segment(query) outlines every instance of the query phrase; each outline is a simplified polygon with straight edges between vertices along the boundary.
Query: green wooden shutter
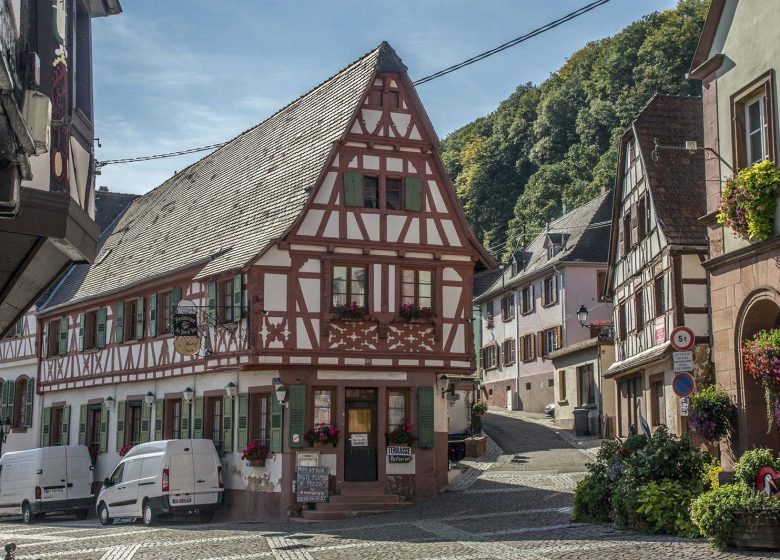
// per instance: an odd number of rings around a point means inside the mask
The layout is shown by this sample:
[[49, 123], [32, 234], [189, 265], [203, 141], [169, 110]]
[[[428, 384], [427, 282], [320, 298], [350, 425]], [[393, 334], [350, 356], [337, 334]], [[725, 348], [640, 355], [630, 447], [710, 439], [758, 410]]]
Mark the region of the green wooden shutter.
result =
[[78, 351], [84, 351], [85, 333], [85, 313], [80, 313], [78, 317]]
[[145, 305], [145, 301], [143, 297], [138, 297], [136, 303], [135, 329], [134, 334], [136, 339], [144, 339], [144, 327]]
[[424, 387], [418, 387], [418, 447], [423, 448], [432, 448], [434, 445], [434, 396], [432, 387], [428, 386]]
[[14, 426], [14, 414], [15, 392], [15, 381], [5, 381], [3, 385], [5, 390], [7, 390], [7, 395], [5, 399], [5, 405], [3, 413], [3, 420], [8, 419], [11, 425]]
[[25, 398], [25, 424], [28, 428], [32, 426], [33, 409], [33, 402], [35, 390], [35, 380], [31, 377], [27, 382], [27, 386]]
[[163, 439], [164, 414], [164, 410], [165, 402], [163, 399], [157, 399], [154, 404], [155, 409], [154, 430], [154, 441], [159, 441]]
[[8, 408], [9, 410], [9, 391], [12, 381], [5, 381], [2, 386], [2, 394], [0, 400], [0, 422], [3, 422], [4, 419], [9, 417]]
[[44, 325], [43, 332], [42, 349], [42, 353], [43, 357], [49, 357], [49, 320]]
[[66, 315], [60, 319], [59, 326], [58, 349], [58, 354], [66, 354], [67, 352], [68, 337], [69, 319]]
[[23, 323], [25, 320], [24, 316], [22, 319], [20, 319], [14, 323], [14, 328], [13, 335], [14, 337], [18, 337], [22, 335], [23, 331]]
[[249, 394], [238, 394], [237, 427], [237, 451], [243, 451], [248, 444], [248, 418], [249, 398]]
[[192, 439], [203, 439], [203, 423], [204, 401], [202, 397], [197, 397], [193, 399], [194, 404], [194, 408], [192, 422]]
[[282, 438], [283, 416], [283, 408], [281, 404], [278, 400], [274, 391], [271, 395], [271, 417], [270, 450], [271, 452], [278, 453], [282, 452]]
[[96, 338], [96, 346], [99, 348], [105, 347], [106, 343], [106, 334], [107, 312], [107, 308], [103, 307], [98, 309], [97, 315]]
[[50, 444], [51, 415], [51, 407], [45, 407], [43, 410], [42, 440], [42, 446], [47, 448]]
[[121, 450], [125, 443], [125, 427], [126, 401], [121, 401], [116, 404], [117, 416], [117, 423], [116, 446], [117, 451]]
[[79, 418], [79, 426], [78, 445], [85, 445], [86, 443], [87, 422], [88, 410], [88, 406], [85, 404], [80, 405]]
[[170, 312], [172, 316], [175, 312], [177, 307], [181, 300], [181, 287], [174, 287], [172, 290], [172, 301], [171, 299], [172, 308]]
[[139, 443], [146, 443], [150, 441], [151, 415], [152, 406], [146, 404], [143, 400], [141, 404], [142, 411], [142, 415], [141, 419], [140, 428], [141, 432], [139, 438]]
[[209, 282], [207, 285], [207, 304], [208, 308], [209, 324], [213, 326], [216, 324], [216, 282]]
[[191, 437], [190, 430], [190, 421], [191, 409], [192, 403], [183, 399], [182, 404], [180, 426], [181, 437], [184, 439], [187, 439]]
[[242, 276], [243, 275], [239, 274], [234, 277], [233, 286], [233, 318], [235, 322], [240, 322], [242, 315]]
[[157, 294], [152, 294], [150, 302], [150, 318], [149, 327], [148, 331], [150, 336], [157, 336], [157, 301], [158, 297]]
[[344, 172], [344, 206], [363, 207], [362, 174], [354, 172]]
[[420, 177], [406, 177], [405, 180], [404, 205], [406, 211], [421, 211], [423, 206], [422, 181]]
[[114, 339], [116, 343], [121, 343], [124, 339], [124, 303], [119, 301], [116, 305], [114, 320], [114, 329], [115, 335]]
[[226, 396], [223, 399], [223, 405], [222, 409], [223, 417], [223, 447], [222, 449], [224, 453], [231, 453], [233, 450], [233, 412], [234, 402], [232, 397]]
[[[291, 385], [289, 388], [289, 438], [288, 445], [292, 448], [299, 448], [304, 446], [304, 441], [306, 409], [306, 385]], [[296, 441], [295, 435], [298, 436]]]
[[101, 408], [100, 425], [100, 453], [106, 453], [108, 446], [108, 429], [109, 413], [107, 409], [104, 404]]
[[64, 406], [62, 410], [61, 431], [61, 445], [69, 445], [70, 425], [70, 420], [71, 406]]

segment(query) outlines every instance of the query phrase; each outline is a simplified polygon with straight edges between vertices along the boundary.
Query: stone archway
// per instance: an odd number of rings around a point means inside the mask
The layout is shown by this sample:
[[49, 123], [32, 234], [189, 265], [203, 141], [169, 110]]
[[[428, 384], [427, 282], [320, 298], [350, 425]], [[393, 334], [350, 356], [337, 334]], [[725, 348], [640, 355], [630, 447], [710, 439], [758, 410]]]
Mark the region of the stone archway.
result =
[[766, 447], [780, 452], [780, 432], [774, 424], [768, 432], [765, 398], [763, 388], [743, 368], [741, 347], [743, 342], [750, 339], [761, 330], [776, 328], [780, 327], [780, 293], [771, 289], [761, 289], [749, 295], [743, 303], [737, 321], [735, 345], [737, 374], [739, 415], [738, 419], [740, 446], [741, 452], [756, 447]]

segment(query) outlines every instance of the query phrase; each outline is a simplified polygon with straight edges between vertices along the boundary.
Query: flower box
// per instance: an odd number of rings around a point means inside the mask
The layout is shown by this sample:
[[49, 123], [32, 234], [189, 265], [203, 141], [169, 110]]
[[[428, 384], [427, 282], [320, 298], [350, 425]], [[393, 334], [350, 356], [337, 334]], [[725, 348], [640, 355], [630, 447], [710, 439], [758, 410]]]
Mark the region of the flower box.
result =
[[319, 423], [305, 433], [305, 439], [310, 446], [319, 447], [335, 447], [338, 443], [340, 431], [334, 424]]
[[735, 523], [731, 535], [728, 542], [730, 546], [741, 548], [759, 550], [780, 550], [780, 520], [774, 519], [770, 517], [754, 517], [740, 516]]
[[315, 441], [314, 443], [314, 447], [320, 448], [331, 447], [336, 447], [336, 442], [323, 442]]
[[780, 172], [772, 161], [761, 161], [738, 172], [736, 176], [727, 180], [724, 186], [718, 209], [717, 221], [727, 227], [736, 235], [752, 242], [760, 241], [768, 238], [775, 232], [774, 221], [777, 191], [780, 186]]
[[246, 461], [246, 465], [252, 467], [265, 467], [266, 461], [266, 459], [257, 459], [253, 460]]

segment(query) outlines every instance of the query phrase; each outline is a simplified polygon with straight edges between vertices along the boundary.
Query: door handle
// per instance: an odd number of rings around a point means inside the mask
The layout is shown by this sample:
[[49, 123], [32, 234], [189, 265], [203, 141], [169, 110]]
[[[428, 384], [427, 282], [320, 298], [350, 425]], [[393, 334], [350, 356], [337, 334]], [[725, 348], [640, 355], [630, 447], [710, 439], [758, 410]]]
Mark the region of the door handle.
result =
[[73, 487], [73, 483], [68, 483], [67, 486], [68, 488], [72, 488]]
[[61, 479], [61, 482], [66, 482], [66, 479]]
[[200, 483], [202, 483], [207, 482], [205, 480], [201, 479], [200, 479], [195, 482]]
[[122, 487], [117, 487], [118, 490], [123, 490], [127, 488], [124, 486], [120, 486]]

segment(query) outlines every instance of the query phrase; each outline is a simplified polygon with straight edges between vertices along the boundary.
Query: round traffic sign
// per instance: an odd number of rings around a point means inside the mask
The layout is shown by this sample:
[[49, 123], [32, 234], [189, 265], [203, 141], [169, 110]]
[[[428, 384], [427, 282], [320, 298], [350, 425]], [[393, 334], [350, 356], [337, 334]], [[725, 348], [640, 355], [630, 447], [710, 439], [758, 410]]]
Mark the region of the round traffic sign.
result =
[[693, 391], [695, 387], [695, 378], [689, 373], [677, 373], [674, 378], [672, 384], [673, 391], [680, 397], [688, 397]]
[[690, 328], [683, 326], [679, 326], [672, 330], [670, 338], [672, 348], [679, 351], [686, 351], [692, 348], [695, 342], [695, 336], [693, 332]]

